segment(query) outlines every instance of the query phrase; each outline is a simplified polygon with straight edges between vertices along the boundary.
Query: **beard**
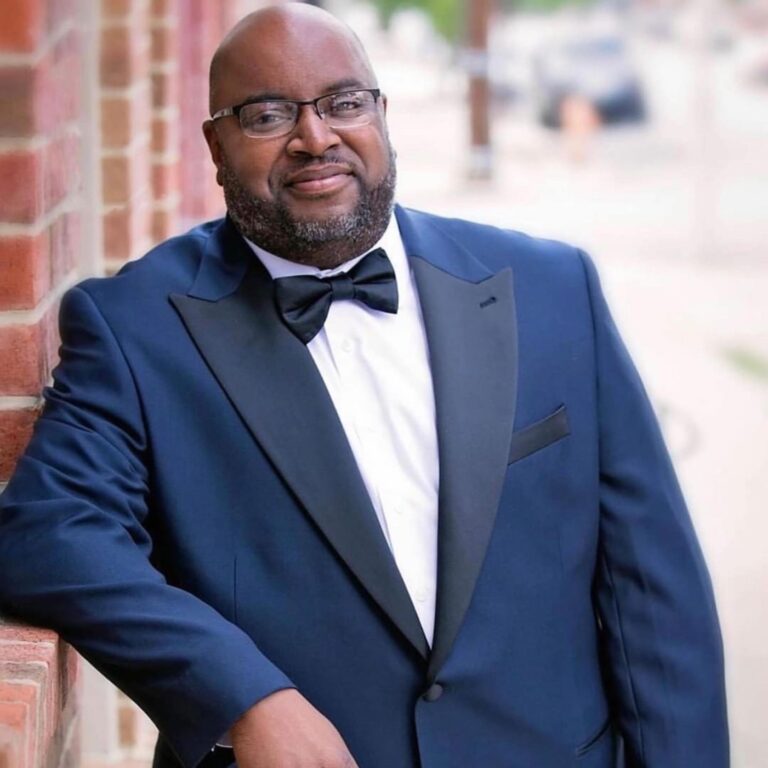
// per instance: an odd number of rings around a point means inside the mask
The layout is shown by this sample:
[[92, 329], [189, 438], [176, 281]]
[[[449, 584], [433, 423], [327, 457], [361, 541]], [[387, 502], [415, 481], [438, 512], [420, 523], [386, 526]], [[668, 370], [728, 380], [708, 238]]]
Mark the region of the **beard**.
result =
[[[354, 209], [346, 213], [319, 219], [296, 218], [282, 200], [264, 200], [253, 195], [242, 183], [225, 158], [219, 166], [219, 179], [223, 188], [228, 214], [242, 235], [269, 252], [291, 261], [324, 269], [333, 268], [369, 250], [381, 238], [391, 218], [396, 182], [395, 153], [389, 144], [389, 167], [385, 176], [376, 185], [366, 186], [359, 176], [355, 177], [359, 190], [359, 197]], [[330, 154], [306, 163], [306, 167], [322, 163], [341, 162], [341, 159]]]

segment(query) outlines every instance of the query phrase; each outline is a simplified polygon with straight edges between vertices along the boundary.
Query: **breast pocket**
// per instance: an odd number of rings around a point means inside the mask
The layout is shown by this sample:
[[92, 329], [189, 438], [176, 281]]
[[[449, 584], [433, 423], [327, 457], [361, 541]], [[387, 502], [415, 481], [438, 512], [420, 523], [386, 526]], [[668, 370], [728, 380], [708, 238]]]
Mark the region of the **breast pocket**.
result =
[[508, 462], [510, 464], [519, 460], [569, 435], [570, 431], [566, 405], [561, 405], [552, 413], [540, 420], [528, 426], [513, 432], [510, 447]]

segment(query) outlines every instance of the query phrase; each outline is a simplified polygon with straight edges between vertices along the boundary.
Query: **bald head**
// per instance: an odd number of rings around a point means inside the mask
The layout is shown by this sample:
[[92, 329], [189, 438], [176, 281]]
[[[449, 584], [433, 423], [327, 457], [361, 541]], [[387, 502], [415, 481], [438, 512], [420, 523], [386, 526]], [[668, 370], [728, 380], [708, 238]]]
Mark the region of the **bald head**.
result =
[[212, 58], [209, 75], [209, 108], [212, 113], [237, 101], [240, 97], [233, 93], [232, 82], [248, 80], [261, 69], [268, 70], [283, 62], [285, 66], [295, 68], [299, 54], [307, 67], [311, 67], [314, 51], [319, 56], [325, 56], [330, 48], [335, 48], [346, 58], [356, 63], [357, 77], [366, 80], [368, 87], [376, 87], [376, 78], [366, 53], [359, 39], [348, 26], [324, 10], [304, 3], [288, 3], [269, 7], [247, 15], [225, 36]]

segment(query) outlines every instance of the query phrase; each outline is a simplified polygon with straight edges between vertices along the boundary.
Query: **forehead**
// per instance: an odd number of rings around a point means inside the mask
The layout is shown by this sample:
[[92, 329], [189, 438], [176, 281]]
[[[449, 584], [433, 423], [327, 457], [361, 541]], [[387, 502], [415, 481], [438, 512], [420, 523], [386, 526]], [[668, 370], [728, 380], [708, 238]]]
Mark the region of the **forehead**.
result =
[[314, 25], [284, 23], [265, 26], [250, 30], [228, 48], [217, 87], [216, 101], [223, 106], [256, 96], [267, 96], [300, 99], [313, 98], [333, 90], [355, 87], [374, 87], [376, 84], [365, 55], [356, 39], [345, 30]]

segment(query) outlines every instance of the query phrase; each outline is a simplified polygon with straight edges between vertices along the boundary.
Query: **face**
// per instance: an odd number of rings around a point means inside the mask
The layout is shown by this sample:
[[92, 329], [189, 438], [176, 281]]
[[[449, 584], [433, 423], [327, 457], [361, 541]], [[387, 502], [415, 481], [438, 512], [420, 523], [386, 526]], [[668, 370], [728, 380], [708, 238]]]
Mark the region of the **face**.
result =
[[[395, 167], [384, 118], [384, 104], [380, 101], [371, 123], [342, 130], [329, 128], [310, 106], [301, 107], [297, 125], [291, 133], [277, 138], [252, 138], [244, 135], [235, 116], [205, 123], [204, 129], [231, 217], [245, 236], [272, 252], [289, 259], [323, 267], [334, 266], [361, 253], [378, 240], [389, 222], [395, 185]], [[258, 25], [241, 33], [226, 49], [212, 96], [213, 111], [257, 96], [304, 100], [343, 89], [376, 87], [367, 62], [355, 39], [335, 26], [280, 21]]]

